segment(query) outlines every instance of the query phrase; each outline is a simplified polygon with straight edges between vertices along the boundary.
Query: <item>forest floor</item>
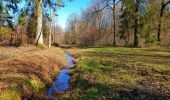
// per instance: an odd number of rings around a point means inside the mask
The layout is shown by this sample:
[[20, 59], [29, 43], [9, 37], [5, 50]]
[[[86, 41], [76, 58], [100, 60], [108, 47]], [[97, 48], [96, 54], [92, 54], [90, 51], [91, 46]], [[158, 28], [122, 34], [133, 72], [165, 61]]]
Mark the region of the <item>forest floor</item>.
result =
[[[77, 67], [71, 71], [71, 75], [74, 77], [70, 81], [73, 87], [58, 99], [88, 100], [104, 100], [108, 99], [113, 100], [113, 99], [118, 100], [122, 99], [123, 100], [170, 100], [170, 50], [166, 49], [136, 48], [138, 49], [132, 48], [116, 48], [107, 47], [103, 48], [98, 48], [76, 49], [71, 49], [65, 50], [74, 56], [77, 56]], [[78, 53], [80, 55], [78, 58]]]
[[0, 99], [7, 100], [12, 100], [12, 98], [15, 98], [15, 100], [21, 100], [20, 96], [25, 96], [26, 98], [30, 97], [34, 94], [35, 95], [42, 89], [47, 86], [50, 86], [53, 82], [54, 78], [56, 77], [62, 67], [63, 68], [67, 66], [67, 64], [66, 59], [65, 59], [63, 50], [59, 48], [41, 49], [33, 46], [28, 46], [30, 47], [22, 47], [16, 48], [8, 47], [10, 48], [4, 47], [0, 47]]

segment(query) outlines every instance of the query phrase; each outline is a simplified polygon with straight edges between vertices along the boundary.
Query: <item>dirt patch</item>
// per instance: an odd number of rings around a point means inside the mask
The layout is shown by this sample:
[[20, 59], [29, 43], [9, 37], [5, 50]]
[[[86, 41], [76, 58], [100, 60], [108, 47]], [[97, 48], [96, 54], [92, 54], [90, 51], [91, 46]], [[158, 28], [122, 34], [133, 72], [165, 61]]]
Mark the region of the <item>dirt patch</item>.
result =
[[48, 86], [52, 84], [53, 80], [58, 73], [59, 73], [60, 69], [67, 65], [64, 55], [64, 53], [62, 49], [58, 48], [52, 48], [50, 49], [40, 50], [33, 52], [28, 52], [23, 55], [21, 53], [21, 56], [16, 55], [14, 58], [10, 59], [5, 58], [7, 59], [6, 60], [0, 61], [0, 93], [7, 90], [15, 90], [19, 92], [22, 96], [29, 97], [35, 94], [46, 86]]

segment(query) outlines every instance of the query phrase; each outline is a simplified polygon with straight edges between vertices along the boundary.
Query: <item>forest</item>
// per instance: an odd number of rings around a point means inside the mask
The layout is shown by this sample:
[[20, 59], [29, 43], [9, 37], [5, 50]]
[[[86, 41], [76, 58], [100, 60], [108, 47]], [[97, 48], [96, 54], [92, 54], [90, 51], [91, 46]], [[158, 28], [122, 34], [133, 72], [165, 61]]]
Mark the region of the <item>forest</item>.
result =
[[[22, 0], [11, 1], [9, 0], [5, 0], [0, 2], [1, 18], [1, 31], [0, 35], [1, 45], [11, 45], [18, 46], [26, 44], [33, 44], [37, 45], [39, 40], [40, 44], [56, 44], [61, 45], [65, 44], [69, 45], [92, 46], [115, 46], [138, 47], [147, 47], [156, 45], [165, 47], [169, 47], [170, 43], [169, 27], [170, 27], [169, 13], [170, 9], [168, 0], [155, 0], [157, 1], [149, 0], [137, 0], [136, 2], [133, 0], [128, 1], [124, 0], [97, 0], [99, 1], [92, 0], [92, 3], [85, 9], [81, 10], [81, 14], [74, 13], [69, 16], [67, 20], [67, 25], [64, 31], [60, 26], [55, 24], [56, 17], [57, 15], [57, 11], [60, 7], [64, 7], [64, 3], [62, 1], [54, 2], [46, 0], [42, 1], [42, 8], [36, 9], [38, 3], [29, 1], [23, 3]], [[21, 2], [24, 7], [21, 8], [20, 4]], [[35, 13], [39, 11], [41, 13]]]
[[115, 46], [138, 47], [146, 47], [154, 45], [159, 45], [167, 47], [169, 47], [169, 21], [169, 6], [168, 8], [169, 1], [167, 0], [137, 0], [134, 2], [135, 0], [97, 0], [99, 1], [94, 1], [87, 9], [83, 10], [81, 15], [79, 16], [75, 14], [70, 15], [68, 19], [67, 28], [66, 32], [65, 39], [66, 44], [77, 45], [82, 45], [89, 46], [87, 45], [95, 46], [93, 45], [99, 46], [103, 45], [108, 46]]
[[[170, 0], [89, 0], [89, 4], [84, 8], [75, 8], [80, 10], [80, 13], [74, 12], [68, 15], [64, 28], [58, 23], [60, 14], [59, 12], [63, 9], [69, 7], [73, 2], [80, 6], [79, 1], [83, 2], [85, 0], [0, 0], [0, 100], [30, 100], [38, 99], [53, 100], [59, 99], [64, 100], [170, 100]], [[62, 13], [67, 13], [63, 11]]]

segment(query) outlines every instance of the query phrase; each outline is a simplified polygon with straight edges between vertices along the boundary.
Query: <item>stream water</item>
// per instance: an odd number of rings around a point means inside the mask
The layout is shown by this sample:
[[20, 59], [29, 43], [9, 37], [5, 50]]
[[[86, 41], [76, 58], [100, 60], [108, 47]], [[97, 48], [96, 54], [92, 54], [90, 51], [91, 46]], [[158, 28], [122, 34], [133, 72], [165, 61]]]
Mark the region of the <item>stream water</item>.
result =
[[73, 64], [74, 58], [67, 53], [65, 53], [64, 56], [66, 57], [68, 64], [67, 68], [66, 69], [62, 69], [58, 76], [57, 75], [56, 79], [53, 84], [48, 90], [48, 91], [47, 95], [50, 96], [54, 93], [64, 91], [68, 89], [70, 84], [69, 83], [69, 79], [72, 77], [66, 73], [70, 71], [70, 67], [74, 66], [74, 62]]

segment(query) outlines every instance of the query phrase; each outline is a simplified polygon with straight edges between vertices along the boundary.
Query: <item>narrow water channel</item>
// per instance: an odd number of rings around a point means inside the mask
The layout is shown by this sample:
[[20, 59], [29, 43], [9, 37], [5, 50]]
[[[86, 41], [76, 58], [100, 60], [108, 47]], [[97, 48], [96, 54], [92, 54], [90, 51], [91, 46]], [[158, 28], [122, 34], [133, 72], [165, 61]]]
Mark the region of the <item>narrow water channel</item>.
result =
[[71, 69], [69, 68], [74, 66], [73, 60], [74, 62], [74, 58], [67, 53], [65, 53], [64, 56], [66, 57], [68, 64], [67, 68], [66, 69], [62, 69], [58, 76], [57, 75], [56, 79], [53, 84], [48, 90], [48, 91], [47, 95], [50, 96], [54, 93], [64, 91], [68, 89], [70, 85], [69, 82], [69, 81], [71, 77], [71, 76], [67, 74], [70, 70]]

